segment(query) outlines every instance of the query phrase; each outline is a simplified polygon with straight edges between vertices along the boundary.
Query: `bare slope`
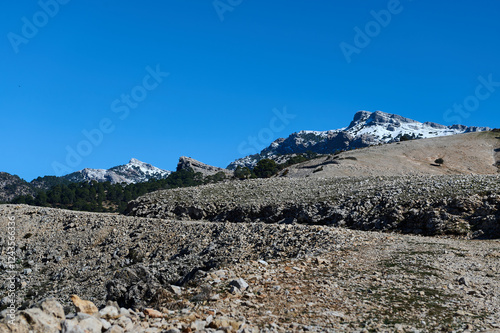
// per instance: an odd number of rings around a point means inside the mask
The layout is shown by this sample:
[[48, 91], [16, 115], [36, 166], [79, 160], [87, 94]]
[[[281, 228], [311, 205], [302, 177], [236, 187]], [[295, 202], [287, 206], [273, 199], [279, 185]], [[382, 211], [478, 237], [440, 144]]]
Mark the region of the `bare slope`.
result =
[[129, 203], [128, 210], [130, 215], [145, 217], [178, 218], [215, 221], [248, 222], [325, 224], [365, 230], [397, 230], [403, 232], [431, 235], [451, 234], [469, 237], [500, 237], [500, 195], [499, 191], [500, 175], [439, 175], [438, 176], [376, 177], [284, 178], [258, 179], [211, 184], [203, 186], [159, 191], [147, 194]]
[[[291, 177], [314, 177], [371, 176], [406, 175], [442, 175], [497, 174], [499, 170], [496, 163], [500, 161], [500, 132], [476, 132], [436, 138], [422, 139], [369, 147], [343, 153], [334, 157], [326, 156], [290, 167], [281, 173], [282, 176]], [[440, 157], [445, 161], [441, 166], [437, 166], [434, 161]]]
[[[127, 217], [110, 214], [97, 214], [27, 206], [0, 205], [0, 235], [7, 235], [9, 222], [15, 221], [15, 268], [8, 268], [8, 251], [1, 253], [0, 279], [15, 279], [16, 309], [53, 295], [64, 304], [68, 304], [70, 294], [76, 294], [102, 307], [106, 299], [118, 301], [119, 306], [141, 310], [143, 306], [152, 306], [164, 313], [164, 319], [141, 319], [135, 311], [126, 332], [143, 332], [151, 325], [147, 332], [162, 332], [173, 327], [183, 331], [199, 331], [195, 327], [214, 320], [214, 329], [229, 325], [217, 321], [235, 322], [235, 328], [224, 331], [236, 333], [236, 328], [256, 327], [265, 332], [339, 332], [386, 331], [393, 332], [482, 331], [500, 329], [500, 284], [500, 242], [496, 241], [470, 241], [365, 232], [319, 226], [248, 223], [199, 223]], [[42, 326], [40, 311], [18, 312], [17, 319], [28, 318], [24, 326], [6, 326], [7, 318], [0, 321], [0, 332], [60, 331], [34, 328]], [[242, 277], [249, 285], [248, 289], [240, 291], [231, 290], [229, 282]], [[9, 282], [0, 285], [0, 297], [2, 309], [8, 305]], [[171, 283], [182, 285], [177, 294], [172, 293]], [[56, 327], [61, 320], [56, 318], [53, 323]]]

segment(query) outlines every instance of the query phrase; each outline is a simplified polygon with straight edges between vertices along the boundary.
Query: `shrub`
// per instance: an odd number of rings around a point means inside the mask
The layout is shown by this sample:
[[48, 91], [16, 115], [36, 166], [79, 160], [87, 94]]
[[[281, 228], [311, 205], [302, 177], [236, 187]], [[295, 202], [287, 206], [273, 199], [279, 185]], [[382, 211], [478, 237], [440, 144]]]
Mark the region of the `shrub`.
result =
[[254, 168], [253, 170], [256, 176], [260, 178], [269, 178], [275, 174], [279, 171], [278, 167], [275, 161], [268, 159], [261, 159]]
[[253, 175], [252, 174], [251, 170], [247, 167], [237, 166], [237, 167], [234, 171], [234, 177], [240, 179], [240, 180], [249, 178]]

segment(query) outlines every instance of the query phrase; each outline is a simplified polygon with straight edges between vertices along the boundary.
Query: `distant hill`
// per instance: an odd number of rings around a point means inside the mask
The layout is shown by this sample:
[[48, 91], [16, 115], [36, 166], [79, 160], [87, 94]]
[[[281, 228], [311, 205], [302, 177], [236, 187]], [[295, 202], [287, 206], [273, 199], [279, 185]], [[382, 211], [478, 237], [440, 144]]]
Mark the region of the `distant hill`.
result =
[[29, 195], [34, 197], [39, 191], [46, 191], [58, 185], [67, 185], [73, 183], [77, 183], [94, 181], [101, 182], [109, 182], [112, 184], [134, 184], [147, 182], [151, 180], [159, 180], [167, 178], [171, 173], [171, 171], [164, 170], [132, 158], [127, 164], [118, 166], [108, 169], [93, 169], [87, 168], [61, 177], [53, 176], [46, 176], [40, 177], [28, 182], [15, 175], [4, 172], [0, 172], [0, 202], [9, 202], [16, 197], [21, 196]]
[[10, 174], [5, 172], [0, 172], [0, 202], [7, 202], [20, 195], [34, 195], [35, 191], [31, 184], [20, 178], [19, 176]]

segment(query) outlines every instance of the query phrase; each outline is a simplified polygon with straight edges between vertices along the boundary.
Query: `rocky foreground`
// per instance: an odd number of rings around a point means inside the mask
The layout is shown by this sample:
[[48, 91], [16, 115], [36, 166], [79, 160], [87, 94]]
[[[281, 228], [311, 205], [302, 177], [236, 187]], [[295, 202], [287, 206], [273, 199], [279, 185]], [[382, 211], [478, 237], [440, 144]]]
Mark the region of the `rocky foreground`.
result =
[[296, 179], [280, 178], [225, 182], [197, 187], [160, 191], [147, 194], [129, 203], [128, 214], [133, 216], [218, 221], [243, 222], [296, 223], [330, 225], [362, 230], [379, 230], [428, 235], [453, 235], [471, 238], [500, 238], [500, 175], [472, 175], [465, 176], [362, 177], [314, 178]]
[[[0, 305], [3, 309], [0, 332], [168, 332], [291, 332], [295, 331], [344, 332], [392, 331], [403, 332], [500, 332], [500, 242], [496, 240], [466, 240], [359, 231], [318, 225], [246, 223], [196, 222], [77, 212], [27, 206], [1, 205], [0, 209], [1, 265]], [[76, 295], [95, 304], [100, 311], [87, 315], [73, 305], [70, 295]], [[9, 246], [9, 222], [15, 222], [15, 242], [13, 254]], [[16, 305], [15, 321], [10, 323], [10, 304]], [[15, 264], [11, 267], [11, 256]]]

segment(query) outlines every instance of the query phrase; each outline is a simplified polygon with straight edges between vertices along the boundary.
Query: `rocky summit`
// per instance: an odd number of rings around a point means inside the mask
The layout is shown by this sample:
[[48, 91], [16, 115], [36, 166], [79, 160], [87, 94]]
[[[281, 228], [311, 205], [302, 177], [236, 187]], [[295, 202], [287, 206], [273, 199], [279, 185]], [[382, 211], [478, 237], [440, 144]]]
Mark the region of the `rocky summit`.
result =
[[279, 160], [281, 155], [292, 154], [300, 154], [309, 151], [321, 154], [328, 154], [343, 150], [348, 150], [410, 139], [432, 138], [472, 132], [490, 131], [488, 127], [465, 126], [459, 125], [446, 126], [430, 122], [422, 123], [399, 115], [386, 113], [381, 111], [372, 112], [366, 111], [359, 111], [354, 116], [349, 126], [340, 129], [325, 131], [317, 131], [305, 130], [291, 134], [286, 138], [281, 138], [276, 140], [258, 154], [250, 155], [236, 160], [228, 165], [228, 169], [234, 169], [238, 166], [254, 167], [259, 160], [264, 159]]
[[71, 182], [94, 181], [103, 182], [108, 181], [113, 184], [120, 183], [127, 183], [125, 184], [145, 182], [152, 179], [162, 179], [167, 177], [172, 172], [152, 166], [151, 164], [145, 163], [134, 158], [133, 158], [126, 164], [113, 167], [109, 169], [96, 169], [86, 168], [76, 172], [63, 176], [63, 178]]

